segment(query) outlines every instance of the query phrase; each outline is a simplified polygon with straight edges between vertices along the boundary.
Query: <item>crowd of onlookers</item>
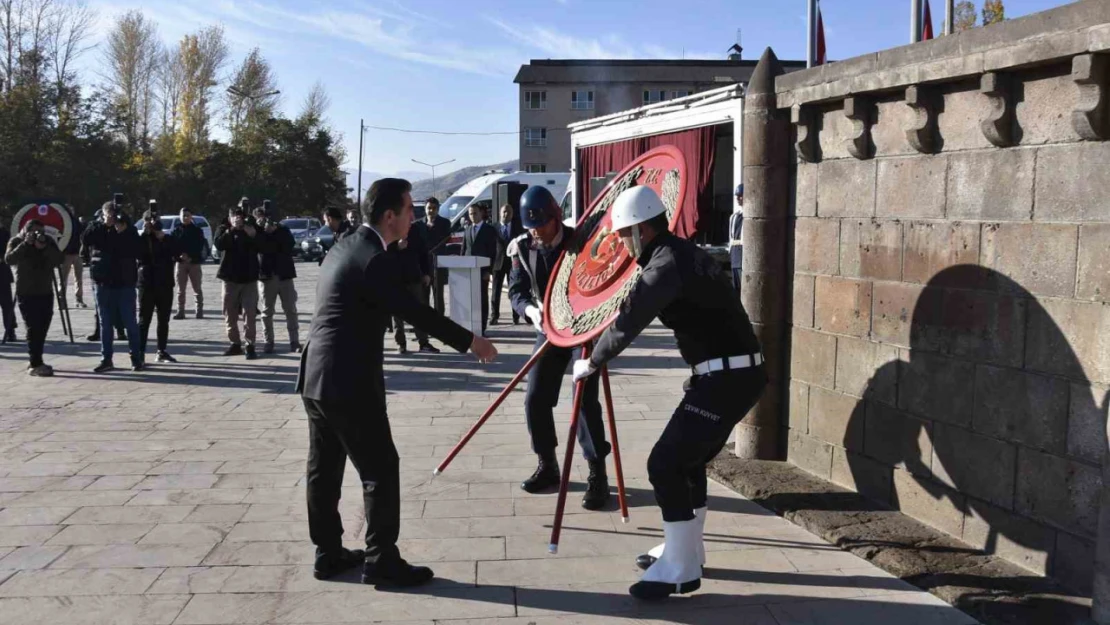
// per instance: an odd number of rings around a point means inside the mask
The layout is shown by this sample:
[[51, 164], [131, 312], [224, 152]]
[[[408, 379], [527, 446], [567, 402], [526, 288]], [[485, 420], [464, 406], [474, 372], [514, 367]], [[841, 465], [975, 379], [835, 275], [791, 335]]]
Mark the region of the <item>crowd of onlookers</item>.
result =
[[[145, 368], [150, 325], [156, 328], [155, 360], [159, 363], [176, 363], [168, 348], [170, 319], [185, 320], [187, 295], [191, 289], [195, 319], [204, 317], [203, 266], [209, 249], [205, 235], [189, 208], [181, 208], [173, 233], [166, 233], [154, 200], [135, 225], [118, 198], [105, 203], [88, 225], [73, 219], [75, 231], [62, 250], [41, 221], [30, 220], [17, 232], [11, 233], [0, 224], [0, 306], [3, 316], [3, 343], [17, 342], [16, 304], [25, 324], [30, 376], [51, 376], [54, 370], [42, 361], [45, 339], [54, 314], [55, 302], [65, 302], [68, 281], [73, 275], [76, 307], [85, 308], [83, 266], [87, 264], [92, 282], [94, 329], [85, 339], [101, 343], [101, 360], [93, 370], [98, 373], [114, 370], [115, 341], [126, 342], [133, 372]], [[228, 343], [224, 356], [244, 355], [249, 361], [257, 358], [257, 317], [263, 318], [262, 353], [275, 352], [274, 318], [278, 301], [284, 313], [290, 352], [301, 352], [297, 302], [295, 253], [297, 244], [291, 231], [276, 219], [268, 201], [252, 210], [248, 198], [243, 198], [216, 230], [212, 242], [219, 255], [218, 278], [221, 282], [221, 305]], [[424, 217], [413, 223], [408, 236], [390, 248], [400, 257], [401, 279], [415, 297], [444, 314], [447, 271], [438, 267], [437, 258], [460, 252], [449, 247], [453, 223], [439, 214], [439, 200], [428, 198]], [[461, 254], [488, 257], [490, 266], [482, 270], [483, 333], [488, 324], [497, 324], [502, 288], [512, 265], [506, 253], [509, 242], [521, 233], [520, 225], [514, 226], [512, 205], [501, 207], [499, 225], [489, 223], [489, 207], [478, 202], [470, 207], [462, 238]], [[339, 208], [327, 208], [322, 216], [337, 242], [352, 234], [363, 223], [359, 211], [353, 207], [344, 214]], [[403, 319], [394, 318], [392, 331], [400, 353], [408, 353]], [[440, 353], [424, 333], [414, 328], [419, 352]]]

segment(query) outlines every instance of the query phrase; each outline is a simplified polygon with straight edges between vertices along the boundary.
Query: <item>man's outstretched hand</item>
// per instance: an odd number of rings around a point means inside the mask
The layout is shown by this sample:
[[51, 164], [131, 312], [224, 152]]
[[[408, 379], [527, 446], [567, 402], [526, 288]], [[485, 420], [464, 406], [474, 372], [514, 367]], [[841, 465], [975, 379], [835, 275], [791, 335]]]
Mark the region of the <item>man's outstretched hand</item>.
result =
[[477, 358], [481, 363], [488, 363], [493, 361], [499, 353], [491, 341], [476, 334], [471, 345], [470, 350]]

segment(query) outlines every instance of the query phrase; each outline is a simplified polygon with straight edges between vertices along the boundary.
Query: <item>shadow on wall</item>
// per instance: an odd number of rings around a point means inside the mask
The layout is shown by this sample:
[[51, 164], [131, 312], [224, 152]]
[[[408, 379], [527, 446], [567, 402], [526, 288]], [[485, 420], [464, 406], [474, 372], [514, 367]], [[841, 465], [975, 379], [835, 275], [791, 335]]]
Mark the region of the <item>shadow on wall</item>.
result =
[[[931, 279], [915, 303], [910, 323], [908, 359], [884, 363], [872, 376], [851, 415], [843, 441], [855, 486], [861, 494], [885, 502], [987, 551], [1044, 571], [1079, 590], [1089, 589], [1094, 548], [1089, 543], [1096, 532], [1101, 479], [1098, 466], [1107, 446], [1106, 422], [1110, 392], [1098, 404], [1081, 363], [1065, 335], [1034, 296], [1008, 277], [975, 264], [946, 268]], [[1055, 527], [1067, 531], [1060, 537], [1074, 547], [1060, 548]], [[1051, 562], [1043, 554], [1055, 554]]]

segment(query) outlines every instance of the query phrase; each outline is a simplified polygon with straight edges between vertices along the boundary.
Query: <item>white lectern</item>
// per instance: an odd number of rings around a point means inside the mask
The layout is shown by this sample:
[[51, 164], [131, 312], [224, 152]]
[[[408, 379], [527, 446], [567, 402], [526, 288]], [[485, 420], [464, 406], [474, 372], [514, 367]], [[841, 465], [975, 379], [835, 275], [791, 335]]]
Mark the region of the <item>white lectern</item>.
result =
[[441, 256], [437, 258], [438, 267], [448, 269], [449, 273], [449, 297], [448, 316], [457, 323], [480, 336], [482, 332], [482, 308], [481, 269], [491, 266], [488, 258], [476, 256]]

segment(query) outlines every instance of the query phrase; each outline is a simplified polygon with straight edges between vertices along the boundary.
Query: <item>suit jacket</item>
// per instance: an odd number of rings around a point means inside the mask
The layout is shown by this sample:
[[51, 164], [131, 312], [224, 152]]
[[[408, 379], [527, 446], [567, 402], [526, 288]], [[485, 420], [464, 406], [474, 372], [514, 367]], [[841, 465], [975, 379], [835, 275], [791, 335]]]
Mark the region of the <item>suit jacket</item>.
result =
[[350, 236], [336, 243], [321, 266], [316, 291], [316, 309], [302, 356], [296, 389], [303, 397], [327, 403], [366, 406], [371, 414], [385, 415], [386, 397], [383, 368], [383, 343], [385, 330], [392, 316], [398, 316], [462, 353], [468, 350], [473, 338], [473, 334], [416, 299], [401, 283], [397, 254], [387, 254], [380, 237], [366, 225]]
[[510, 242], [518, 236], [523, 233], [523, 228], [517, 226], [513, 221], [508, 224], [499, 224], [496, 228], [498, 236], [498, 253], [493, 266], [495, 271], [509, 272], [512, 266], [511, 259], [507, 253]]
[[498, 253], [498, 238], [496, 229], [487, 222], [483, 222], [476, 232], [474, 226], [467, 226], [465, 230], [462, 255], [467, 256], [484, 256], [490, 260], [490, 267], [482, 271], [488, 271], [496, 268], [495, 263]]

